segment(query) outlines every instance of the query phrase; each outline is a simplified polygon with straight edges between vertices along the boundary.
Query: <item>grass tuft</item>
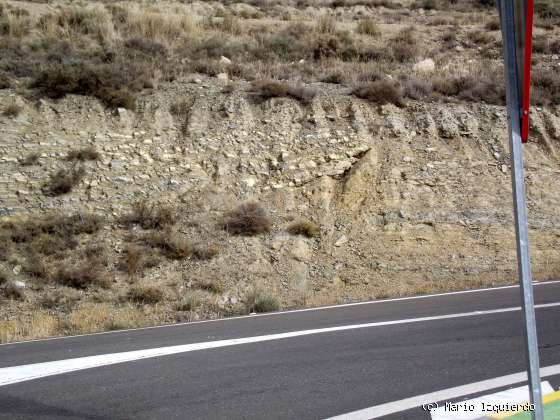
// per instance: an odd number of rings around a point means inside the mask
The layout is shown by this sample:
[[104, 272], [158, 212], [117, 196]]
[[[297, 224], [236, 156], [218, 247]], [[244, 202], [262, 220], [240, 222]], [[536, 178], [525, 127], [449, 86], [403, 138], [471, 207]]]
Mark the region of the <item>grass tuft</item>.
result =
[[255, 202], [247, 202], [239, 205], [227, 215], [224, 224], [225, 230], [232, 234], [237, 235], [253, 236], [264, 233], [269, 232], [271, 227], [271, 221], [266, 212], [261, 206], [261, 205]]

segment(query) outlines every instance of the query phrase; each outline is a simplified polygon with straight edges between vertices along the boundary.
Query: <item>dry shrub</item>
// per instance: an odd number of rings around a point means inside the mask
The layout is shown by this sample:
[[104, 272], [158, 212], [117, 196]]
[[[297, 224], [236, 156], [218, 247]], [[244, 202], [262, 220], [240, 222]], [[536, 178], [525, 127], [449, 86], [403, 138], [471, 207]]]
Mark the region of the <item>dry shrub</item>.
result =
[[84, 289], [93, 286], [98, 286], [104, 288], [110, 288], [112, 282], [108, 270], [95, 258], [83, 261], [75, 265], [66, 266], [67, 263], [61, 263], [55, 275], [55, 280], [62, 285], [79, 289]]
[[173, 42], [197, 31], [198, 23], [192, 15], [149, 12], [142, 10], [129, 10], [124, 24], [123, 32], [127, 32], [133, 36], [140, 36], [149, 40], [162, 42], [164, 41]]
[[148, 39], [140, 36], [135, 36], [137, 37], [132, 37], [126, 40], [124, 44], [125, 47], [139, 53], [154, 57], [162, 57], [167, 56], [168, 52], [168, 48], [163, 44], [159, 42]]
[[170, 113], [178, 119], [180, 126], [181, 133], [184, 135], [188, 135], [188, 129], [192, 107], [194, 106], [195, 101], [195, 97], [189, 97], [180, 100], [174, 103], [170, 107]]
[[105, 330], [111, 315], [111, 310], [107, 304], [91, 304], [79, 308], [71, 313], [68, 317], [67, 327], [69, 328], [71, 333], [75, 334], [79, 334], [103, 331]]
[[56, 196], [71, 192], [73, 188], [79, 185], [85, 175], [85, 168], [82, 166], [73, 166], [70, 168], [63, 168], [50, 175], [49, 179], [44, 186], [44, 194]]
[[276, 311], [280, 309], [280, 305], [279, 301], [277, 297], [270, 293], [257, 288], [255, 288], [246, 295], [245, 302], [246, 307], [249, 313], [254, 312], [260, 313], [267, 312]]
[[177, 311], [186, 312], [194, 311], [201, 305], [201, 301], [198, 295], [194, 293], [190, 293], [185, 296], [176, 304], [175, 308]]
[[67, 155], [65, 159], [69, 161], [92, 161], [97, 160], [101, 157], [99, 153], [94, 146], [88, 146], [83, 148], [70, 151]]
[[288, 225], [287, 230], [290, 234], [295, 235], [302, 235], [311, 238], [320, 237], [320, 227], [313, 222], [305, 219], [301, 219], [293, 222]]
[[34, 152], [28, 154], [19, 161], [22, 166], [32, 166], [37, 164], [40, 156], [38, 153]]
[[219, 248], [215, 245], [196, 245], [193, 249], [193, 256], [200, 260], [209, 260], [213, 258], [219, 254]]
[[156, 267], [159, 263], [159, 258], [149, 249], [133, 245], [129, 245], [124, 249], [124, 254], [119, 263], [118, 268], [130, 275], [143, 272], [147, 268]]
[[158, 203], [150, 203], [144, 200], [140, 200], [132, 205], [132, 210], [121, 218], [121, 222], [128, 226], [136, 224], [145, 229], [160, 229], [174, 224], [177, 216], [175, 209], [170, 206]]
[[15, 243], [20, 244], [27, 244], [44, 234], [58, 236], [64, 239], [71, 240], [74, 235], [85, 234], [93, 234], [103, 227], [104, 221], [102, 217], [92, 213], [82, 213], [78, 212], [70, 215], [66, 215], [58, 213], [52, 213], [44, 215], [18, 219], [8, 220], [0, 224], [0, 231], [8, 233], [10, 240]]
[[110, 13], [101, 5], [97, 5], [92, 7], [75, 7], [59, 9], [56, 13], [44, 15], [40, 19], [39, 24], [42, 30], [52, 35], [65, 37], [71, 39], [80, 36], [88, 36], [100, 42], [110, 43], [115, 39], [116, 35]]
[[3, 109], [2, 114], [3, 115], [7, 117], [13, 118], [19, 116], [23, 109], [22, 107], [15, 104], [10, 104]]
[[50, 280], [53, 275], [51, 269], [47, 263], [45, 258], [41, 255], [34, 252], [30, 252], [27, 256], [23, 266], [22, 272], [32, 277], [39, 278], [45, 280]]
[[489, 20], [485, 25], [485, 29], [491, 31], [495, 31], [500, 30], [500, 22], [499, 20], [494, 18], [494, 19]]
[[479, 45], [485, 45], [493, 41], [494, 39], [491, 34], [490, 35], [487, 31], [479, 30], [474, 30], [476, 31], [471, 31], [467, 33], [467, 38], [473, 43], [478, 46]]
[[335, 34], [337, 30], [336, 20], [331, 14], [325, 14], [320, 16], [317, 22], [316, 27], [316, 31], [321, 34]]
[[345, 84], [348, 80], [348, 74], [344, 72], [341, 70], [334, 70], [324, 75], [321, 79], [322, 82], [336, 84]]
[[300, 84], [296, 85], [272, 80], [260, 80], [252, 83], [252, 85], [250, 94], [255, 98], [261, 100], [265, 100], [276, 97], [291, 97], [306, 105], [309, 104], [316, 95], [317, 92]]
[[164, 296], [163, 291], [159, 288], [155, 286], [149, 285], [135, 285], [130, 288], [127, 295], [129, 300], [139, 303], [144, 304], [155, 304], [163, 300]]
[[381, 32], [376, 23], [372, 18], [363, 18], [358, 22], [357, 27], [357, 32], [361, 34], [370, 36], [377, 37], [381, 36]]
[[417, 40], [418, 35], [414, 27], [408, 27], [403, 29], [394, 37], [388, 42], [387, 49], [387, 57], [401, 63], [409, 62], [417, 58], [420, 51]]
[[68, 94], [76, 94], [95, 97], [101, 100], [106, 106], [114, 108], [121, 107], [133, 110], [136, 105], [135, 93], [149, 86], [151, 82], [146, 70], [132, 63], [118, 63], [114, 62], [104, 63], [95, 63], [79, 60], [64, 64], [54, 63], [38, 73], [31, 84], [31, 88], [36, 88], [39, 93], [53, 99], [61, 98]]
[[151, 232], [143, 236], [142, 240], [148, 245], [161, 251], [167, 258], [175, 260], [184, 259], [193, 256], [194, 248], [191, 242], [183, 235], [171, 230], [166, 230], [164, 231], [157, 231]]
[[224, 292], [225, 288], [224, 284], [220, 281], [215, 279], [211, 280], [207, 279], [208, 280], [201, 280], [197, 282], [196, 282], [195, 286], [200, 289], [204, 290], [217, 294], [221, 294]]
[[25, 300], [25, 292], [23, 288], [15, 285], [15, 282], [9, 281], [3, 285], [1, 291], [5, 298], [13, 300], [18, 300], [22, 301]]
[[26, 10], [17, 8], [18, 9], [13, 9], [3, 8], [0, 12], [0, 35], [20, 39], [29, 34], [32, 27], [32, 20], [29, 16], [29, 14]]
[[403, 95], [403, 90], [399, 83], [395, 81], [385, 79], [359, 85], [353, 89], [352, 94], [358, 97], [380, 105], [391, 103], [399, 107], [405, 106]]
[[271, 227], [271, 221], [266, 212], [257, 202], [247, 202], [239, 205], [227, 215], [224, 223], [224, 227], [229, 233], [237, 235], [253, 236], [263, 233], [269, 232]]
[[55, 289], [46, 293], [40, 300], [40, 305], [45, 308], [50, 309], [61, 309], [66, 311], [70, 309], [81, 299], [81, 295], [79, 291], [72, 288], [66, 287], [59, 287]]
[[4, 320], [0, 321], [0, 342], [3, 343], [18, 341], [26, 339], [35, 339], [53, 336], [58, 331], [59, 325], [58, 319], [51, 315], [40, 313], [32, 316], [31, 318], [27, 317], [22, 319], [10, 320]]
[[12, 81], [10, 77], [6, 74], [2, 72], [0, 72], [0, 90], [3, 89], [8, 89], [12, 87]]
[[551, 105], [560, 105], [560, 79], [557, 70], [550, 68], [538, 67], [532, 72], [533, 86], [532, 102], [536, 105], [550, 106]]
[[434, 77], [433, 82], [434, 91], [442, 95], [475, 102], [479, 102], [483, 101], [489, 104], [501, 105], [505, 104], [505, 89], [503, 79], [504, 75], [501, 69], [493, 69], [488, 66], [481, 66], [481, 68], [474, 70], [468, 74], [460, 75], [451, 74]]
[[428, 100], [432, 97], [433, 91], [433, 85], [431, 79], [422, 78], [412, 75], [404, 79], [403, 83], [404, 91], [406, 97], [416, 100]]

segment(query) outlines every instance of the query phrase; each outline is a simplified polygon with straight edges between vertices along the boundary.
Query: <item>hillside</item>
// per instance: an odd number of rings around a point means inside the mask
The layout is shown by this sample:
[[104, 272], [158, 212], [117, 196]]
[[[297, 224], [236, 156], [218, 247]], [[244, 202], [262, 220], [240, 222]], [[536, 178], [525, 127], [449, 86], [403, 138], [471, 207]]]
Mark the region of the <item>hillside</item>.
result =
[[[451, 1], [398, 2], [190, 3], [96, 3], [78, 8], [59, 2], [38, 3], [11, 1], [0, 6], [0, 82], [0, 202], [1, 271], [0, 336], [2, 341], [184, 321], [271, 310], [498, 285], [516, 281], [516, 270], [509, 160], [500, 58], [500, 37], [494, 10], [477, 1], [462, 9]], [[531, 139], [524, 150], [534, 279], [545, 280], [560, 275], [560, 162], [560, 79], [558, 75], [560, 40], [557, 15], [541, 1], [536, 31], [535, 90]]]

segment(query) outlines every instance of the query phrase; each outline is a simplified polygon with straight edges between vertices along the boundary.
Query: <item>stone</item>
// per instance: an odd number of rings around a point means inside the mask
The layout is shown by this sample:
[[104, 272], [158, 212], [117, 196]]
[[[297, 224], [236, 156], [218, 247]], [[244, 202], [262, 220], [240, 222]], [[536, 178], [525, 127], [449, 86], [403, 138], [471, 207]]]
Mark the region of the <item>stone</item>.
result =
[[294, 242], [293, 246], [290, 249], [290, 254], [295, 260], [303, 262], [309, 261], [311, 258], [311, 250], [309, 246], [306, 242], [304, 238], [300, 237], [297, 237]]
[[229, 79], [228, 74], [226, 73], [220, 73], [216, 76], [218, 80], [224, 81], [228, 81]]
[[337, 247], [339, 247], [348, 242], [348, 239], [346, 235], [343, 235], [339, 237], [334, 244]]
[[20, 274], [22, 270], [22, 266], [21, 265], [17, 265], [13, 268], [12, 272], [16, 275]]
[[435, 69], [435, 62], [431, 59], [426, 59], [421, 61], [414, 64], [413, 69], [415, 71], [425, 73], [433, 72]]
[[219, 62], [222, 64], [226, 65], [230, 65], [232, 61], [228, 58], [224, 56], [221, 56]]

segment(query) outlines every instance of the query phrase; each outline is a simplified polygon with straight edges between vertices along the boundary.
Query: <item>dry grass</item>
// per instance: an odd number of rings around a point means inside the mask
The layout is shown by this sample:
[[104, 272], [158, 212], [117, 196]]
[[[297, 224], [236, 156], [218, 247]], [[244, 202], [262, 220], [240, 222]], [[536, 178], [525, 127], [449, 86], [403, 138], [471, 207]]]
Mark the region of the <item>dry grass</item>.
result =
[[359, 85], [353, 89], [352, 94], [358, 97], [369, 101], [376, 104], [382, 105], [390, 103], [400, 107], [405, 106], [403, 89], [398, 82], [385, 79]]
[[181, 312], [188, 312], [195, 311], [202, 303], [199, 296], [194, 293], [189, 293], [185, 296], [176, 304], [175, 309]]
[[373, 37], [377, 37], [381, 36], [381, 32], [378, 26], [375, 21], [371, 18], [364, 18], [359, 21], [357, 25], [357, 29], [356, 29], [359, 34], [367, 35]]
[[247, 202], [239, 205], [227, 215], [223, 225], [226, 231], [232, 234], [237, 235], [253, 236], [264, 233], [269, 232], [271, 227], [271, 221], [266, 212], [261, 206], [261, 205], [255, 202]]
[[99, 159], [100, 155], [94, 146], [88, 146], [83, 148], [70, 151], [66, 156], [66, 160], [71, 161], [78, 161], [82, 162], [87, 161], [94, 161]]
[[136, 202], [133, 205], [131, 211], [124, 215], [120, 222], [128, 226], [136, 224], [145, 229], [161, 229], [172, 225], [175, 223], [177, 214], [174, 208], [170, 206], [158, 203], [151, 203], [145, 200]]
[[293, 235], [300, 235], [305, 236], [309, 238], [315, 238], [320, 236], [320, 228], [318, 225], [311, 221], [303, 219], [299, 219], [289, 224], [286, 230]]
[[203, 279], [205, 280], [200, 280], [196, 282], [195, 286], [200, 289], [203, 290], [216, 294], [221, 294], [224, 292], [225, 288], [223, 282], [219, 280], [215, 279]]
[[153, 248], [159, 249], [165, 257], [174, 260], [178, 260], [188, 258], [192, 256], [194, 252], [194, 247], [191, 241], [187, 239], [184, 235], [172, 230], [166, 230], [162, 231], [157, 231], [149, 232], [141, 238], [145, 243]]
[[0, 342], [5, 343], [30, 339], [35, 339], [49, 337], [55, 335], [59, 329], [59, 320], [52, 315], [41, 313], [33, 315], [31, 318], [27, 318], [8, 320], [0, 320]]
[[65, 286], [81, 289], [85, 289], [94, 286], [105, 288], [107, 289], [111, 287], [112, 283], [111, 277], [108, 271], [99, 260], [95, 258], [91, 258], [74, 264], [64, 262], [60, 263], [59, 267], [54, 276], [56, 282]]
[[43, 190], [46, 195], [56, 196], [66, 194], [72, 191], [75, 187], [79, 185], [84, 177], [86, 172], [84, 166], [73, 166], [69, 168], [62, 168], [50, 175], [49, 179], [45, 184]]
[[164, 294], [162, 290], [158, 287], [144, 284], [145, 285], [136, 285], [131, 287], [128, 292], [128, 296], [129, 300], [137, 303], [146, 304], [155, 304], [160, 302], [164, 299]]
[[20, 115], [23, 110], [24, 109], [20, 106], [15, 104], [10, 104], [3, 108], [2, 115], [3, 115], [10, 118], [14, 118]]
[[255, 98], [262, 101], [277, 97], [290, 97], [305, 105], [311, 104], [312, 99], [316, 96], [316, 92], [312, 89], [299, 84], [294, 84], [270, 80], [259, 80], [252, 83], [250, 94]]
[[33, 166], [38, 164], [39, 159], [40, 155], [35, 152], [33, 152], [28, 154], [20, 160], [20, 164], [23, 166]]
[[160, 262], [160, 258], [149, 248], [132, 245], [128, 245], [125, 249], [122, 257], [119, 263], [118, 268], [131, 276], [135, 274], [142, 274], [145, 269], [158, 266]]
[[259, 313], [276, 311], [280, 309], [280, 305], [279, 301], [277, 297], [270, 293], [257, 288], [255, 288], [247, 294], [245, 298], [245, 302], [246, 308], [249, 313], [255, 312]]

